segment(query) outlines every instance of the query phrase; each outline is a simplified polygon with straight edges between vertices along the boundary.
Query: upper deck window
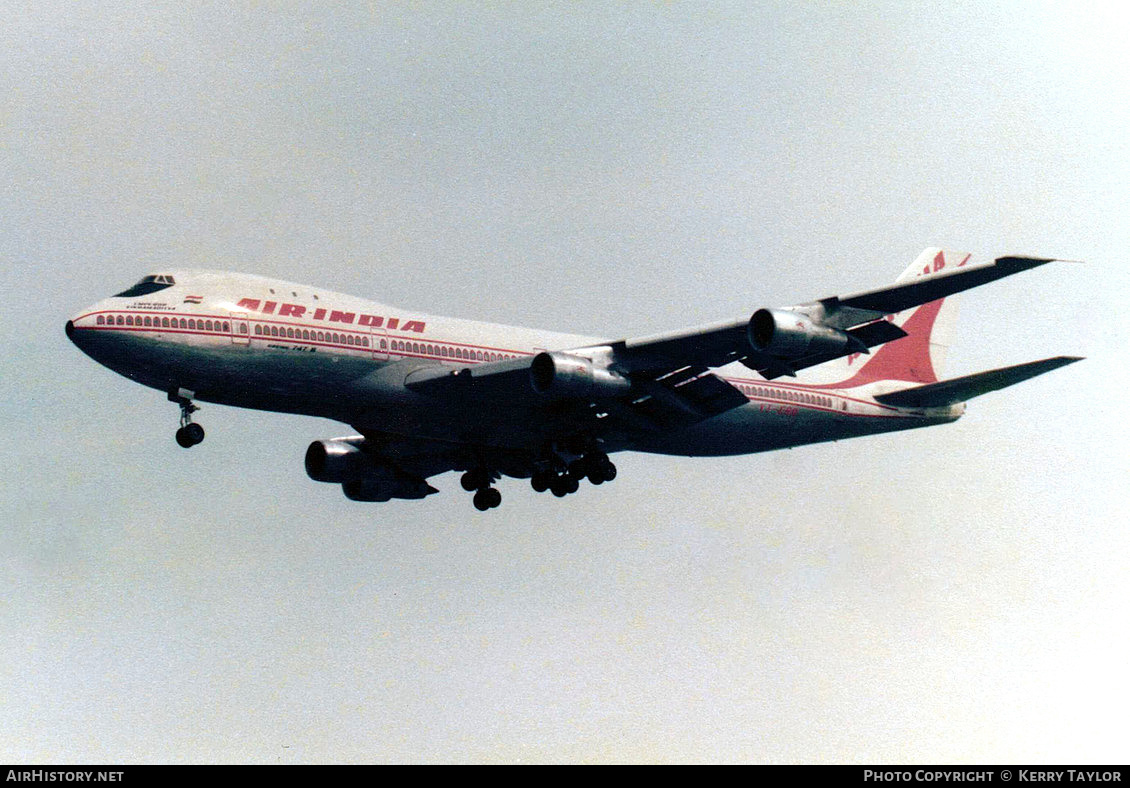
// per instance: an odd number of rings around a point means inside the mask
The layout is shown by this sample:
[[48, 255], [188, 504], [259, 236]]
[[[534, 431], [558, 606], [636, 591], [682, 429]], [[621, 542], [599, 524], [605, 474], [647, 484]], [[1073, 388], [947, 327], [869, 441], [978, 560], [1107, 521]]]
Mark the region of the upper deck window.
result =
[[113, 297], [135, 297], [147, 295], [172, 286], [176, 283], [172, 275], [147, 275], [127, 290], [117, 294]]

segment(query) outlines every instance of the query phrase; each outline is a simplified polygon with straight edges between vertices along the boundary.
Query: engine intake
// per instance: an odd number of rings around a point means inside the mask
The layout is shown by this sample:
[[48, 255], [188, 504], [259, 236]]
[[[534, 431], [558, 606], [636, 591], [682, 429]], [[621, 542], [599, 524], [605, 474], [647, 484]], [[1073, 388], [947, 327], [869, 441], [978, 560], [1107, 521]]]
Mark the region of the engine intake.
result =
[[631, 381], [616, 372], [595, 363], [589, 358], [562, 353], [541, 352], [531, 361], [530, 374], [531, 385], [534, 391], [544, 396], [613, 397], [622, 395], [631, 389]]
[[755, 350], [784, 358], [797, 358], [817, 354], [842, 354], [850, 349], [855, 350], [862, 344], [845, 332], [816, 322], [806, 315], [785, 310], [759, 309], [750, 318], [747, 334], [749, 343]]
[[305, 466], [308, 476], [315, 481], [331, 483], [342, 483], [360, 479], [372, 472], [376, 465], [360, 448], [365, 439], [359, 436], [354, 438], [342, 438], [316, 441], [310, 444], [305, 455]]
[[362, 449], [365, 439], [361, 436], [316, 441], [310, 444], [306, 452], [305, 463], [307, 474], [315, 481], [341, 484], [343, 492], [350, 500], [370, 502], [383, 502], [394, 498], [419, 499], [437, 491], [424, 479], [410, 474], [394, 466], [373, 458]]

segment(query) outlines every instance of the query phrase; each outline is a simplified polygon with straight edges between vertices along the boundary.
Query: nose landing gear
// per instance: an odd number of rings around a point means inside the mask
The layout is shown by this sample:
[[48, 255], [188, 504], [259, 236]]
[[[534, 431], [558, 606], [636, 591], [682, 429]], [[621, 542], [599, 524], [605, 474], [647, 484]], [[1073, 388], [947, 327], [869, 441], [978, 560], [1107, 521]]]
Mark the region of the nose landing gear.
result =
[[193, 392], [182, 389], [178, 389], [175, 393], [171, 392], [168, 396], [169, 400], [178, 404], [181, 412], [180, 419], [180, 427], [175, 434], [176, 441], [182, 448], [189, 448], [203, 442], [205, 435], [204, 428], [192, 421], [192, 414], [200, 409], [192, 401]]

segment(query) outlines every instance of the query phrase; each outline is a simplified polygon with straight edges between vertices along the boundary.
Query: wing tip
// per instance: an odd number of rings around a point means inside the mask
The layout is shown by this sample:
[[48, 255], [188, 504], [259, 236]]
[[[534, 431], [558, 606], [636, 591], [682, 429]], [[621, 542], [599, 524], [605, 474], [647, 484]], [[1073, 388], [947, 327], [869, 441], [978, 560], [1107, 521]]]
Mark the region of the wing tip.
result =
[[1008, 255], [994, 259], [995, 264], [1015, 268], [1019, 270], [1024, 270], [1033, 268], [1053, 262], [1059, 262], [1077, 264], [1082, 264], [1085, 262], [1081, 260], [1053, 257], [1040, 257], [1024, 255]]

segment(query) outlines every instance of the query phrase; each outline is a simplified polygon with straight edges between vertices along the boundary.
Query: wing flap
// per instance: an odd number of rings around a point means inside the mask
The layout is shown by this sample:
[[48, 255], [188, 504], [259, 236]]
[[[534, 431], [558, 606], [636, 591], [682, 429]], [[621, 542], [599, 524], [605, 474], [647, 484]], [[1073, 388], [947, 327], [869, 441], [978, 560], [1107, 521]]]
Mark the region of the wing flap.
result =
[[943, 407], [966, 401], [981, 395], [1008, 387], [1082, 359], [1078, 357], [1061, 356], [993, 370], [876, 396], [876, 400], [884, 404], [900, 407], [919, 408]]
[[746, 397], [732, 385], [701, 367], [692, 367], [678, 370], [655, 379], [633, 379], [634, 383], [641, 393], [628, 404], [612, 409], [612, 416], [621, 416], [630, 424], [646, 423], [651, 429], [674, 430], [689, 426], [747, 403]]

